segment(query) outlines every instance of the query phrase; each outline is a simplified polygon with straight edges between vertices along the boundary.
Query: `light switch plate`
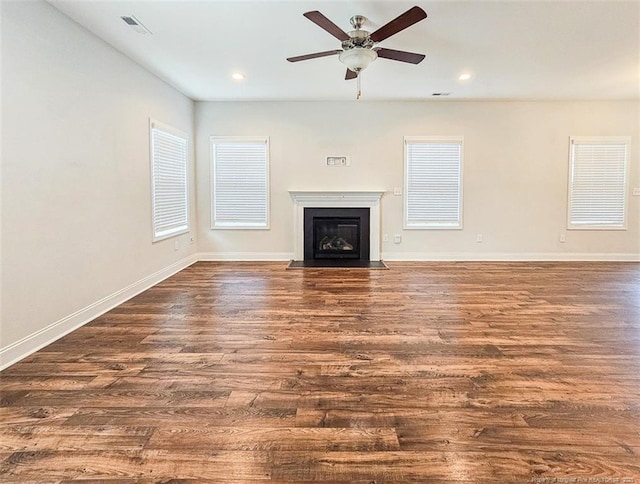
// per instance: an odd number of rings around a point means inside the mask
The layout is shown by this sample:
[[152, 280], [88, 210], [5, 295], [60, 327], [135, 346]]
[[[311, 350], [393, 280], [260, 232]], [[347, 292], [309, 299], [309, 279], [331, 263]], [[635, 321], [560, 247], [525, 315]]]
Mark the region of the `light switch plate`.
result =
[[326, 165], [329, 166], [350, 166], [351, 164], [350, 160], [348, 156], [327, 156], [326, 159]]

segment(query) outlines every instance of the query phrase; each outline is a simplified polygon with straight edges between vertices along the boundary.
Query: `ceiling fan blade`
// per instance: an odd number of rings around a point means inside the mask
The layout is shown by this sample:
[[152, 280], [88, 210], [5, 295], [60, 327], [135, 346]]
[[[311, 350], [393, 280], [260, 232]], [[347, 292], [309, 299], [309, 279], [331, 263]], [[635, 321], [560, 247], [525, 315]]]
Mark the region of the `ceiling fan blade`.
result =
[[427, 17], [426, 13], [422, 8], [415, 6], [410, 9], [393, 20], [389, 22], [371, 34], [369, 38], [375, 42], [379, 42], [403, 30]]
[[344, 52], [340, 49], [335, 50], [327, 51], [292, 57], [285, 59], [290, 62], [296, 62], [306, 60], [323, 57], [339, 54], [339, 53]]
[[384, 48], [375, 49], [379, 57], [393, 60], [415, 64], [419, 64], [426, 57], [424, 54], [420, 54], [403, 51], [396, 50]]
[[357, 77], [357, 73], [354, 72], [347, 68], [345, 76], [345, 80], [349, 80], [356, 79]]
[[338, 39], [342, 41], [346, 41], [351, 39], [347, 33], [346, 33], [339, 27], [321, 13], [318, 11], [312, 11], [302, 14], [307, 18], [332, 35]]

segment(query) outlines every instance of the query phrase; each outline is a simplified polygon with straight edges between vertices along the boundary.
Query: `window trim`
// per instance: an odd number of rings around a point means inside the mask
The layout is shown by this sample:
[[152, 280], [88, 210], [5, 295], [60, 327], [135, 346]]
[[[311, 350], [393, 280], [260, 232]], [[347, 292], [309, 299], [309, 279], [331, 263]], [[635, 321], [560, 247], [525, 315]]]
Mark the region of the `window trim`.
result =
[[[567, 230], [584, 231], [623, 231], [627, 230], [628, 216], [629, 175], [630, 166], [629, 159], [629, 151], [631, 143], [631, 136], [569, 136], [568, 156], [569, 160], [568, 167], [567, 192]], [[575, 225], [571, 223], [571, 212], [572, 206], [571, 199], [573, 176], [573, 170], [574, 162], [572, 154], [572, 149], [575, 140], [581, 144], [626, 144], [626, 149], [625, 164], [624, 171], [623, 222], [621, 226], [605, 225]]]
[[[464, 230], [464, 136], [404, 136], [404, 170], [403, 181], [404, 185], [403, 216], [403, 228], [406, 230]], [[408, 145], [413, 142], [434, 143], [440, 142], [443, 143], [460, 143], [460, 148], [459, 207], [459, 223], [456, 225], [408, 224], [408, 205], [409, 201], [408, 192]]]
[[[270, 141], [269, 136], [209, 136], [210, 144], [209, 148], [210, 158], [210, 222], [212, 230], [270, 230], [271, 185], [270, 184]], [[215, 162], [214, 145], [225, 142], [255, 142], [264, 143], [266, 147], [265, 171], [266, 183], [266, 219], [264, 225], [250, 225], [216, 224], [215, 215], [215, 186], [216, 182], [215, 171]]]
[[[151, 223], [152, 243], [154, 243], [184, 234], [190, 232], [191, 223], [190, 204], [189, 175], [189, 164], [190, 142], [188, 133], [179, 129], [150, 117], [149, 120], [149, 148], [151, 196]], [[185, 140], [186, 145], [185, 176], [186, 225], [157, 235], [155, 224], [156, 203], [155, 188], [155, 171], [153, 129], [157, 129]]]

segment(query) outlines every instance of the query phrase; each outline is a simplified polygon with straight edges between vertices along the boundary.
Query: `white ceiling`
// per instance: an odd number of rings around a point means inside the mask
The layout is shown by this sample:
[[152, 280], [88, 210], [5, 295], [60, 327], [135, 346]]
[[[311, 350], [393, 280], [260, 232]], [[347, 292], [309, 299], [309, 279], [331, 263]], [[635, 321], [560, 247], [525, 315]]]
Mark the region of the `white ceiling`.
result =
[[[455, 1], [269, 1], [185, 1], [120, 1], [48, 0], [51, 4], [126, 55], [195, 100], [334, 100], [354, 99], [356, 90], [355, 81], [344, 81], [345, 68], [335, 56], [294, 63], [286, 62], [287, 57], [341, 48], [339, 41], [303, 16], [306, 11], [319, 10], [345, 31], [350, 31], [349, 18], [360, 13], [371, 20], [364, 28], [371, 32], [417, 4], [427, 12], [428, 18], [380, 43], [382, 47], [427, 54], [427, 58], [418, 66], [379, 58], [362, 73], [362, 99], [407, 100], [431, 98], [433, 92], [450, 92], [449, 99], [640, 99], [640, 1], [594, 0], [584, 1]], [[120, 16], [136, 16], [154, 34], [142, 36], [126, 25]], [[231, 74], [237, 71], [246, 75], [245, 81], [232, 81]], [[464, 82], [457, 80], [462, 72], [472, 73], [472, 79]]]

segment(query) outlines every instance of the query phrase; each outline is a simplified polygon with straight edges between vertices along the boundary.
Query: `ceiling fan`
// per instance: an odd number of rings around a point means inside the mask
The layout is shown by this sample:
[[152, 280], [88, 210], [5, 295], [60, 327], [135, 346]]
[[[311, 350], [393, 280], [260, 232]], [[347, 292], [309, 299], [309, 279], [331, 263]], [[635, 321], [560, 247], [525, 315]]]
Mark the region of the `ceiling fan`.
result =
[[345, 80], [358, 78], [358, 91], [357, 98], [360, 98], [360, 72], [378, 57], [407, 63], [418, 64], [424, 59], [426, 55], [378, 47], [374, 45], [422, 20], [427, 17], [426, 12], [416, 5], [372, 33], [362, 29], [363, 24], [367, 21], [366, 17], [359, 15], [352, 16], [350, 22], [354, 29], [347, 33], [318, 11], [312, 11], [302, 14], [307, 18], [322, 28], [342, 42], [341, 49], [320, 52], [287, 58], [288, 62], [295, 62], [339, 54], [339, 59], [347, 68]]

